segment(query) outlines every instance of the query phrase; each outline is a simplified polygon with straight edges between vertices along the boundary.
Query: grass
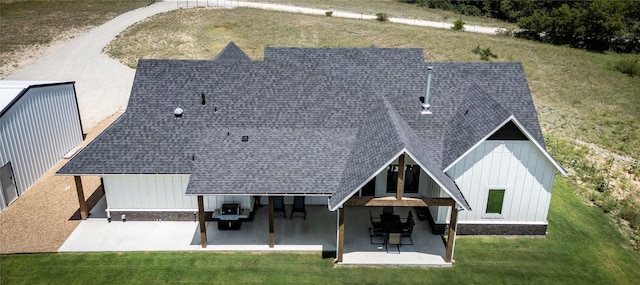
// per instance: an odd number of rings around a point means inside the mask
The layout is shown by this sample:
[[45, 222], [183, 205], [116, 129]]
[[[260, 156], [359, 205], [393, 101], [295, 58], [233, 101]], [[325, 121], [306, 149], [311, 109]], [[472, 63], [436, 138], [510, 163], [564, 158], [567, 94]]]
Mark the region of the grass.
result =
[[414, 4], [403, 3], [397, 0], [238, 0], [240, 1], [284, 4], [303, 7], [309, 7], [328, 10], [339, 11], [345, 11], [370, 15], [374, 15], [378, 13], [387, 13], [389, 17], [417, 19], [434, 21], [452, 23], [456, 20], [461, 19], [469, 25], [475, 25], [497, 27], [508, 29], [515, 29], [517, 25], [486, 17], [479, 17], [462, 15], [449, 11], [420, 7]]
[[322, 259], [320, 254], [268, 253], [162, 252], [91, 253], [77, 253], [0, 255], [0, 284], [133, 284], [200, 283], [205, 282], [242, 284], [246, 283], [315, 284], [480, 284], [632, 284], [640, 279], [640, 254], [624, 248], [625, 240], [611, 224], [610, 218], [604, 215], [596, 208], [585, 205], [573, 194], [566, 180], [559, 178], [554, 191], [549, 218], [549, 235], [545, 238], [458, 237], [455, 256], [457, 263], [451, 268], [357, 267], [334, 267], [331, 259]]
[[0, 5], [0, 65], [6, 64], [11, 52], [18, 51], [27, 47], [37, 45], [47, 45], [61, 36], [66, 37], [68, 33], [99, 25], [127, 11], [144, 6], [148, 3], [148, 0], [41, 0], [33, 1], [27, 0], [21, 1], [1, 0]]

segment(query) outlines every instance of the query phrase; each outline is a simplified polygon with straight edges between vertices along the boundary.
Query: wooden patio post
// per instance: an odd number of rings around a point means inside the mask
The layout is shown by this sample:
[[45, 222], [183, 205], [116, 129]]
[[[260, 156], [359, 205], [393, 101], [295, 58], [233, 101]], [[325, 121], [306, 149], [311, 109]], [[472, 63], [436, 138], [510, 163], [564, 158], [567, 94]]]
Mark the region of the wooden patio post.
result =
[[269, 196], [269, 246], [270, 248], [274, 248], [275, 244], [274, 233], [274, 200], [273, 196]]
[[398, 171], [397, 184], [396, 199], [398, 200], [402, 200], [404, 185], [404, 172], [405, 154], [403, 153], [399, 156]]
[[197, 196], [198, 206], [199, 216], [198, 214], [199, 219], [200, 235], [201, 241], [201, 245], [202, 249], [207, 247], [207, 242], [206, 227], [205, 218], [204, 205], [203, 196]]
[[87, 206], [83, 191], [82, 181], [80, 176], [74, 176], [74, 177], [77, 193], [79, 204], [80, 213], [81, 217], [82, 220], [86, 220], [88, 216]]
[[453, 249], [455, 241], [455, 231], [457, 223], [457, 219], [458, 211], [455, 205], [452, 208], [450, 219], [448, 236], [446, 248], [446, 252], [445, 261], [448, 262], [452, 262], [453, 253]]
[[337, 249], [338, 249], [336, 261], [338, 262], [342, 262], [343, 260], [344, 244], [344, 206], [343, 206], [338, 209], [338, 240]]

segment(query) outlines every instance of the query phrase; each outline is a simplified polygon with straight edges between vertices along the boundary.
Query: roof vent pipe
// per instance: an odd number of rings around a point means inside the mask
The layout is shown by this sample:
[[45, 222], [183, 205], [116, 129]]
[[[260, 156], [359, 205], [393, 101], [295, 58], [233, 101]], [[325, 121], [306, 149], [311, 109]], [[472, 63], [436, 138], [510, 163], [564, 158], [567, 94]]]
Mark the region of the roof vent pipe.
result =
[[201, 94], [201, 104], [204, 105], [206, 104], [205, 95], [203, 91]]
[[431, 114], [433, 113], [429, 110], [431, 106], [429, 102], [430, 96], [431, 74], [433, 68], [432, 66], [428, 66], [427, 69], [428, 70], [427, 77], [427, 84], [426, 89], [425, 96], [423, 100], [421, 100], [422, 102], [421, 106], [422, 108], [421, 114]]

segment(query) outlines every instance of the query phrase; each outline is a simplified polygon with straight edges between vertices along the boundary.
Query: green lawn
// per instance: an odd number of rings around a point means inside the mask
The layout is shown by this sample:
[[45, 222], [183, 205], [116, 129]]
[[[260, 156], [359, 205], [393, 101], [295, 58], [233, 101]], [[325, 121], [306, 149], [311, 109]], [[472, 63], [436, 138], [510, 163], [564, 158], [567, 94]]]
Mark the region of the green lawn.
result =
[[455, 254], [456, 264], [451, 268], [359, 267], [334, 266], [331, 259], [322, 259], [320, 254], [266, 253], [165, 252], [87, 253], [0, 255], [0, 284], [151, 284], [188, 283], [243, 284], [248, 283], [283, 284], [340, 284], [344, 283], [363, 284], [537, 284], [633, 284], [640, 279], [640, 254], [625, 247], [627, 243], [611, 224], [610, 218], [602, 214], [599, 209], [585, 205], [574, 195], [564, 179], [558, 179], [554, 192], [549, 219], [549, 235], [545, 238], [458, 237]]

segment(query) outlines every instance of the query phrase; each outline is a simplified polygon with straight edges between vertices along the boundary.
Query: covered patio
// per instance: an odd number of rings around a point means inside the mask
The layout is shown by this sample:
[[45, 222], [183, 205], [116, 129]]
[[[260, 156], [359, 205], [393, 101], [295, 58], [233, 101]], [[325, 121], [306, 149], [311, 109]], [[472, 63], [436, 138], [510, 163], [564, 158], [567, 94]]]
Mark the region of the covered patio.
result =
[[[66, 241], [59, 251], [69, 252], [90, 251], [138, 251], [171, 250], [240, 251], [263, 251], [322, 252], [324, 257], [335, 257], [337, 249], [337, 212], [330, 212], [325, 205], [307, 205], [307, 219], [301, 217], [285, 218], [280, 214], [274, 216], [274, 247], [269, 247], [269, 222], [268, 207], [264, 206], [257, 208], [253, 221], [242, 223], [240, 230], [218, 230], [217, 222], [206, 222], [207, 248], [201, 248], [200, 232], [198, 222], [134, 221], [108, 223], [103, 215], [106, 203], [99, 203], [91, 211], [91, 218], [83, 221]], [[371, 244], [368, 231], [369, 226], [369, 209], [373, 213], [378, 213], [382, 208], [374, 207], [347, 206], [345, 211], [344, 251], [342, 265], [385, 265], [430, 266], [451, 266], [445, 260], [446, 249], [441, 236], [431, 234], [428, 222], [416, 220], [416, 226], [412, 236], [414, 245], [401, 245], [399, 255], [394, 247], [388, 254], [382, 245]], [[413, 207], [396, 207], [396, 213], [405, 217]]]

